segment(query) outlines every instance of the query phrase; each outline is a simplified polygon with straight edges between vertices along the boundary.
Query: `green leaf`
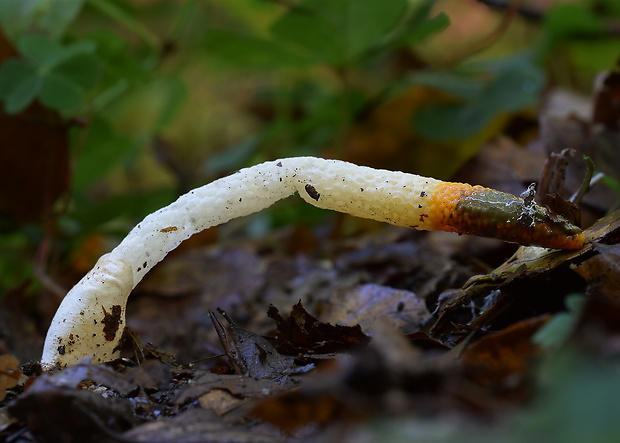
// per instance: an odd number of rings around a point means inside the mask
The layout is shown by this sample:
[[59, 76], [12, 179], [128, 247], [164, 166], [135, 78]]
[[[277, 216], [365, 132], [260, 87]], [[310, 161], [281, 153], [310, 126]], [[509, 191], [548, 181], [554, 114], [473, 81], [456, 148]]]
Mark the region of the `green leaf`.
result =
[[[135, 142], [131, 139], [116, 132], [112, 128], [109, 123], [101, 118], [94, 118], [90, 125], [84, 145], [80, 147], [73, 178], [73, 188], [80, 191], [93, 182], [105, 176], [112, 169], [120, 163], [130, 153], [136, 148]], [[76, 138], [79, 130], [74, 130], [72, 136]]]
[[40, 84], [40, 78], [32, 66], [20, 60], [14, 59], [9, 59], [0, 68], [0, 99], [5, 100], [5, 109], [7, 113], [12, 114], [18, 113], [27, 107], [34, 99], [39, 92]]
[[335, 64], [341, 64], [379, 44], [404, 15], [407, 5], [406, 0], [361, 1], [357, 0], [306, 0], [291, 10], [272, 25], [271, 32], [280, 41], [295, 45], [315, 60]]
[[68, 79], [77, 86], [86, 91], [94, 86], [99, 75], [99, 60], [94, 56], [86, 54], [79, 54], [70, 58], [54, 68], [53, 73], [57, 75], [60, 75]]
[[586, 3], [568, 3], [566, 4], [556, 5], [547, 12], [544, 27], [553, 42], [560, 41], [573, 36], [601, 35], [604, 31], [604, 27], [601, 18], [596, 16], [591, 10]]
[[229, 171], [237, 169], [258, 149], [260, 140], [255, 136], [251, 136], [224, 150], [209, 156], [207, 161], [205, 161], [201, 169], [208, 174], [221, 174], [225, 171]]
[[101, 229], [102, 225], [119, 218], [129, 219], [133, 223], [135, 219], [140, 219], [152, 212], [171, 203], [175, 197], [175, 192], [171, 189], [161, 189], [137, 195], [115, 195], [104, 201], [94, 204], [90, 199], [79, 193], [75, 195], [75, 205], [72, 209], [70, 216], [81, 224], [84, 230]]
[[309, 65], [311, 61], [307, 58], [290, 51], [275, 42], [260, 39], [250, 36], [224, 30], [213, 29], [206, 31], [205, 40], [208, 55], [219, 58], [228, 63], [240, 68], [248, 68], [269, 69]]
[[434, 34], [448, 27], [450, 23], [449, 17], [443, 12], [437, 14], [431, 17], [434, 12], [434, 6], [437, 0], [421, 0], [411, 3], [410, 7], [405, 19], [389, 35], [384, 45], [384, 48], [396, 48], [401, 46], [419, 43], [425, 40]]
[[76, 107], [83, 99], [84, 92], [82, 88], [70, 79], [61, 74], [53, 72], [47, 75], [44, 79], [40, 96], [41, 102], [48, 107], [60, 110], [67, 110]]
[[604, 38], [599, 38], [594, 42], [588, 39], [571, 42], [570, 46], [566, 48], [567, 53], [574, 64], [572, 69], [578, 72], [582, 76], [588, 76], [588, 78], [595, 78], [602, 71], [606, 71], [616, 64], [619, 56], [619, 42], [617, 37], [610, 37]]
[[161, 78], [159, 83], [161, 86], [161, 92], [163, 96], [163, 102], [161, 106], [161, 110], [157, 119], [153, 126], [152, 131], [154, 134], [164, 129], [167, 125], [173, 121], [179, 110], [187, 97], [187, 89], [185, 84], [179, 76], [169, 76], [171, 77]]
[[32, 66], [19, 59], [9, 59], [0, 66], [0, 100], [6, 100], [13, 90], [15, 90], [23, 80], [25, 78], [33, 74], [34, 70]]
[[110, 18], [127, 28], [145, 41], [151, 48], [158, 48], [158, 37], [131, 14], [127, 12], [114, 1], [104, 0], [88, 0], [88, 4]]
[[21, 54], [35, 65], [42, 71], [47, 71], [69, 59], [80, 54], [92, 53], [95, 48], [94, 43], [87, 40], [81, 40], [70, 45], [62, 46], [54, 40], [45, 36], [33, 34], [26, 34], [21, 37], [18, 42], [18, 48]]
[[614, 17], [620, 17], [620, 3], [616, 0], [600, 0], [600, 10], [609, 17], [609, 16]]
[[543, 71], [531, 61], [527, 59], [516, 59], [506, 64], [485, 89], [482, 95], [479, 99], [479, 106], [484, 107], [497, 112], [513, 112], [539, 103], [541, 93], [546, 79]]
[[58, 38], [63, 34], [68, 26], [72, 23], [79, 13], [85, 0], [45, 0], [43, 7], [40, 7], [36, 19], [37, 28], [44, 30], [53, 38]]
[[60, 37], [77, 16], [83, 4], [83, 0], [2, 0], [0, 3], [0, 23], [8, 35], [15, 40], [26, 31], [36, 31], [44, 34], [56, 39]]
[[301, 49], [305, 55], [314, 61], [338, 64], [342, 62], [345, 58], [344, 48], [342, 47], [343, 41], [340, 41], [340, 36], [338, 30], [333, 26], [317, 17], [311, 13], [306, 14], [297, 12], [294, 10], [275, 23], [271, 28], [271, 32], [277, 40], [297, 47], [298, 50]]
[[405, 85], [408, 87], [414, 85], [422, 85], [431, 87], [454, 95], [460, 98], [472, 100], [478, 97], [483, 93], [485, 86], [480, 80], [470, 76], [466, 76], [451, 72], [446, 71], [422, 72], [411, 74], [406, 80]]
[[54, 40], [44, 36], [35, 34], [25, 34], [18, 40], [17, 44], [19, 52], [27, 59], [35, 65], [41, 67], [52, 64], [54, 60], [61, 58], [64, 52], [63, 48]]
[[34, 9], [32, 3], [30, 5], [22, 0], [4, 0], [0, 2], [0, 24], [7, 35], [14, 38], [31, 22], [31, 10]]
[[10, 93], [6, 100], [5, 105], [6, 112], [10, 114], [14, 114], [19, 112], [26, 108], [34, 99], [37, 95], [41, 86], [41, 79], [33, 71], [30, 74], [23, 78], [19, 85]]
[[583, 309], [586, 299], [582, 294], [572, 294], [567, 297], [565, 301], [567, 312], [561, 312], [554, 315], [543, 327], [538, 330], [532, 338], [534, 343], [546, 349], [557, 348], [565, 342], [573, 331]]
[[418, 76], [418, 82], [432, 86], [451, 93], [465, 99], [460, 103], [443, 103], [424, 106], [414, 116], [413, 123], [416, 130], [429, 139], [438, 140], [462, 139], [473, 135], [481, 130], [498, 114], [504, 112], [514, 112], [538, 104], [545, 79], [544, 72], [528, 58], [519, 56], [486, 65], [487, 71], [495, 71], [495, 75], [489, 83], [481, 87], [482, 83], [477, 82], [468, 77], [462, 77], [463, 84], [459, 86], [459, 77], [453, 74], [443, 74], [436, 79], [422, 75]]
[[449, 16], [442, 12], [431, 18], [425, 17], [423, 20], [413, 24], [410, 31], [405, 34], [401, 40], [400, 38], [401, 43], [407, 43], [411, 44], [420, 43], [424, 41], [433, 35], [449, 27], [451, 22]]
[[[617, 413], [620, 395], [620, 377], [614, 357], [601, 353], [577, 351], [579, 344], [588, 342], [582, 335], [575, 338], [578, 344], [571, 348], [562, 349], [544, 362], [545, 376], [538, 397], [527, 410], [518, 415], [509, 429], [505, 432], [506, 436], [503, 440], [511, 443], [524, 442], [572, 443], [611, 443], [620, 441], [620, 423], [617, 417]], [[499, 441], [492, 436], [487, 441]]]
[[493, 113], [487, 109], [478, 107], [470, 103], [457, 104], [453, 103], [440, 103], [423, 107], [414, 114], [413, 121], [414, 127], [420, 134], [429, 139], [436, 140], [443, 140], [464, 139], [480, 131], [493, 118]]
[[96, 46], [96, 50], [98, 55], [106, 59], [110, 59], [127, 54], [128, 52], [128, 45], [126, 41], [116, 33], [105, 29], [98, 29], [88, 34], [88, 40], [94, 42]]
[[112, 88], [117, 88], [118, 82], [129, 83], [127, 82], [140, 83], [148, 81], [150, 77], [150, 73], [140, 57], [136, 57], [135, 53], [128, 48], [127, 42], [113, 32], [104, 30], [98, 30], [88, 35], [88, 40], [93, 42], [96, 47], [95, 55], [99, 61], [105, 68], [102, 73], [102, 78], [101, 80], [103, 89]]

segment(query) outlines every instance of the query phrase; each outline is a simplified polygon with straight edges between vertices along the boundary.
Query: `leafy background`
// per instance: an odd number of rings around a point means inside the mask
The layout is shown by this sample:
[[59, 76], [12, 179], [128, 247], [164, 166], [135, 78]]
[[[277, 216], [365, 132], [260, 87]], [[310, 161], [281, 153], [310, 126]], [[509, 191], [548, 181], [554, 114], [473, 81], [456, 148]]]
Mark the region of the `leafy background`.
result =
[[[618, 41], [606, 31], [604, 16], [618, 14], [618, 2], [548, 2], [544, 15], [531, 21], [515, 16], [508, 27], [497, 14], [478, 2], [386, 0], [382, 1], [314, 0], [295, 2], [259, 0], [202, 1], [48, 0], [4, 0], [0, 5], [0, 20], [4, 34], [0, 70], [0, 98], [3, 104], [4, 189], [18, 188], [2, 197], [2, 260], [0, 284], [6, 290], [30, 279], [30, 288], [36, 290], [40, 278], [33, 278], [33, 268], [46, 271], [65, 266], [70, 255], [79, 272], [121, 235], [139, 218], [170, 201], [179, 194], [237, 168], [280, 156], [318, 155], [447, 178], [475, 154], [485, 141], [502, 132], [516, 114], [531, 112], [540, 101], [542, 91], [552, 84], [584, 92], [591, 90], [595, 74], [614, 65]], [[242, 229], [257, 235], [270, 227], [327, 217], [323, 213], [287, 202], [277, 211], [252, 217]], [[40, 260], [31, 267], [33, 254]]]
[[[3, 0], [0, 4], [0, 143], [2, 158], [0, 209], [0, 295], [19, 290], [30, 294], [33, 303], [54, 303], [101, 254], [111, 248], [140, 218], [174, 200], [180, 194], [239, 168], [282, 156], [315, 155], [450, 179], [491, 138], [514, 130], [517, 122], [529, 129], [513, 132], [520, 143], [530, 142], [537, 127], [537, 110], [548, 91], [559, 89], [590, 95], [597, 75], [614, 67], [620, 53], [617, 29], [620, 5], [616, 0], [578, 1], [520, 1], [513, 4], [532, 14], [514, 14], [507, 1], [499, 12], [475, 0], [184, 0]], [[279, 226], [314, 225], [334, 216], [291, 200], [269, 210], [202, 236], [196, 241], [209, 243], [218, 239], [260, 235]], [[342, 235], [370, 228], [373, 224], [347, 219], [339, 228]]]

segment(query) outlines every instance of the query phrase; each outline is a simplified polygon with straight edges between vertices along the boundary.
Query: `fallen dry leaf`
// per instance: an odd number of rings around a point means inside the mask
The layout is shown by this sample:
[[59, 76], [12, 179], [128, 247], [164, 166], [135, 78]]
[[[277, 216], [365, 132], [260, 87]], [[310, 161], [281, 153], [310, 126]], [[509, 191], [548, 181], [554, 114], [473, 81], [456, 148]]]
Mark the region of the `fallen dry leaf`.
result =
[[232, 367], [237, 374], [257, 378], [264, 378], [285, 383], [288, 375], [309, 371], [313, 366], [297, 366], [293, 357], [280, 354], [272, 344], [262, 336], [237, 326], [221, 309], [220, 312], [229, 323], [228, 327], [224, 326], [215, 313], [210, 311], [211, 318], [225, 352]]
[[234, 396], [228, 391], [221, 389], [212, 389], [198, 398], [200, 406], [204, 409], [215, 411], [219, 415], [223, 415], [228, 411], [237, 406], [242, 400]]
[[135, 425], [137, 421], [128, 400], [116, 398], [107, 398], [98, 393], [84, 389], [70, 389], [67, 385], [63, 385], [61, 373], [55, 376], [44, 375], [37, 378], [32, 384], [26, 393], [9, 406], [9, 412], [26, 424], [37, 442], [48, 443], [63, 441], [119, 441], [119, 433], [128, 429]]
[[284, 391], [290, 389], [294, 384], [290, 382], [287, 384], [282, 384], [275, 381], [264, 379], [258, 379], [241, 375], [225, 374], [214, 374], [206, 371], [205, 373], [196, 375], [191, 384], [186, 385], [177, 392], [173, 399], [173, 405], [181, 406], [195, 399], [199, 398], [214, 389], [224, 390], [236, 397], [250, 398], [263, 397]]
[[544, 316], [525, 320], [515, 324], [501, 331], [487, 335], [469, 346], [461, 355], [461, 359], [465, 366], [465, 371], [469, 378], [479, 384], [490, 386], [499, 389], [513, 389], [521, 385], [531, 368], [532, 359], [540, 353], [536, 345], [532, 342], [531, 338], [550, 317]]
[[372, 335], [376, 322], [387, 318], [394, 328], [403, 332], [411, 332], [419, 329], [422, 324], [431, 317], [423, 300], [418, 299], [414, 292], [374, 284], [358, 285], [350, 290], [343, 291], [333, 298], [332, 307], [324, 320], [327, 322], [349, 326], [359, 325], [366, 334]]
[[252, 415], [276, 426], [287, 433], [292, 433], [300, 428], [308, 425], [323, 426], [344, 416], [347, 410], [338, 399], [327, 394], [313, 395], [306, 395], [296, 392], [290, 392], [279, 396], [266, 399], [257, 404], [252, 411]]
[[268, 435], [264, 435], [252, 428], [244, 424], [232, 426], [212, 411], [198, 408], [181, 412], [173, 417], [166, 417], [154, 422], [142, 424], [123, 434], [123, 441], [140, 442], [231, 442], [273, 443], [280, 440]]
[[6, 390], [15, 386], [19, 383], [22, 373], [18, 368], [19, 366], [19, 360], [15, 356], [6, 354], [0, 356], [0, 401], [4, 399], [6, 395]]
[[300, 303], [296, 303], [287, 318], [283, 318], [275, 307], [271, 306], [268, 311], [268, 316], [276, 321], [277, 333], [275, 339], [277, 349], [281, 352], [288, 355], [300, 355], [329, 354], [364, 347], [371, 339], [364, 334], [359, 326], [343, 326], [320, 322], [317, 318], [309, 314]]

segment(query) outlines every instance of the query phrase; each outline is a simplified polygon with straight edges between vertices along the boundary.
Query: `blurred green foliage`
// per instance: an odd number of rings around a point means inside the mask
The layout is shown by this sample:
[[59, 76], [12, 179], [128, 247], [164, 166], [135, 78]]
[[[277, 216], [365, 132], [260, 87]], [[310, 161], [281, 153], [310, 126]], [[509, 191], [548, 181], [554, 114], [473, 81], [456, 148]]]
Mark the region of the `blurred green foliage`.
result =
[[[173, 200], [179, 193], [243, 166], [279, 156], [327, 154], [338, 158], [348, 131], [369, 112], [411, 88], [424, 87], [448, 95], [450, 99], [421, 104], [409, 122], [422, 141], [458, 143], [476, 136], [498, 116], [533, 108], [539, 103], [542, 91], [552, 83], [589, 93], [595, 74], [613, 66], [619, 54], [618, 38], [606, 28], [610, 18], [620, 18], [620, 3], [616, 0], [579, 1], [553, 6], [536, 22], [525, 25], [527, 38], [503, 39], [498, 53], [477, 51], [447, 63], [418, 49], [459, 23], [435, 9], [441, 0], [224, 0], [1, 0], [0, 26], [19, 54], [0, 64], [0, 100], [6, 115], [17, 115], [36, 101], [61, 115], [70, 126], [72, 174], [68, 196], [38, 223], [20, 223], [2, 215], [0, 222], [0, 295], [34, 278], [33, 257], [46, 236], [53, 236], [57, 269], [67, 269], [66, 260], [94, 233], [120, 238], [138, 219]], [[539, 404], [518, 423], [517, 431], [503, 429], [490, 436], [494, 441], [617, 441], [619, 433], [614, 413], [620, 384], [616, 370], [570, 356], [549, 368], [550, 382]], [[250, 219], [246, 232], [258, 234], [275, 225], [316, 221], [325, 215], [308, 206], [283, 205], [279, 210]], [[378, 429], [382, 440], [451, 441], [480, 441], [480, 434], [459, 433], [443, 437], [444, 424], [422, 436], [419, 424]], [[563, 342], [579, 311], [573, 298], [570, 312], [556, 317], [537, 337], [542, 345], [554, 347]], [[471, 153], [436, 159], [436, 163], [463, 163]]]
[[381, 441], [387, 443], [407, 441], [430, 443], [449, 443], [457, 441], [464, 443], [512, 443], [535, 442], [562, 443], [613, 443], [620, 440], [620, 423], [617, 419], [617, 408], [620, 395], [620, 378], [616, 364], [577, 351], [569, 347], [547, 357], [540, 370], [541, 382], [536, 397], [527, 409], [516, 411], [508, 417], [500, 418], [492, 425], [456, 420], [454, 416], [448, 414], [435, 420], [419, 419], [401, 419], [388, 417], [384, 420], [371, 423], [364, 428], [362, 435], [370, 441]]
[[[0, 25], [18, 53], [0, 64], [0, 100], [6, 115], [16, 115], [36, 101], [60, 114], [70, 127], [72, 173], [70, 190], [65, 201], [42, 219], [55, 220], [54, 241], [63, 256], [77, 248], [91, 233], [122, 234], [144, 215], [171, 201], [178, 194], [239, 167], [280, 156], [303, 155], [342, 156], [347, 133], [369, 113], [413, 87], [429, 88], [451, 98], [422, 103], [410, 119], [410, 130], [419, 135], [421, 148], [433, 155], [433, 143], [454, 143], [453, 155], [440, 157], [433, 161], [448, 174], [473, 155], [479, 145], [471, 143], [459, 153], [461, 139], [467, 141], [484, 131], [497, 117], [537, 106], [550, 76], [570, 67], [569, 87], [589, 85], [598, 70], [612, 66], [617, 55], [616, 39], [604, 28], [608, 18], [620, 15], [618, 4], [613, 0], [560, 4], [546, 11], [541, 22], [529, 24], [529, 40], [505, 43], [502, 56], [476, 51], [446, 63], [417, 51], [434, 38], [459, 24], [436, 8], [445, 2], [438, 0], [308, 0], [288, 1], [266, 0], [156, 0], [3, 0], [0, 4]], [[284, 204], [280, 212], [257, 216], [251, 231], [322, 217], [312, 208], [292, 210]], [[29, 245], [33, 251], [32, 239], [43, 237], [43, 225], [24, 225], [4, 220], [0, 236], [5, 245]], [[12, 272], [0, 277], [0, 287], [16, 286], [25, 274]], [[0, 267], [9, 259], [4, 253]]]
[[6, 112], [12, 114], [22, 111], [37, 98], [46, 106], [58, 110], [72, 109], [84, 100], [85, 93], [94, 86], [99, 71], [98, 60], [92, 55], [96, 46], [90, 41], [81, 41], [64, 46], [44, 36], [33, 34], [22, 35], [16, 44], [24, 59], [9, 59], [0, 67], [0, 99], [4, 100]]

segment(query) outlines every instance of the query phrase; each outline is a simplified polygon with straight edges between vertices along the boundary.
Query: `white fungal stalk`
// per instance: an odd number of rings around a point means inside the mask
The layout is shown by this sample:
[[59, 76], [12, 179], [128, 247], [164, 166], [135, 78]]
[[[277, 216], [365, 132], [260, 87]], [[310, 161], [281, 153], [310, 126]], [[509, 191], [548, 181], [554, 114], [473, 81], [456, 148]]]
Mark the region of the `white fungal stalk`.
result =
[[[148, 216], [134, 228], [115, 249], [101, 257], [93, 269], [71, 289], [62, 302], [48, 330], [41, 363], [65, 366], [92, 355], [97, 363], [116, 359], [125, 321], [125, 310], [127, 299], [131, 291], [150, 269], [188, 237], [205, 229], [264, 209], [297, 191], [305, 201], [319, 207], [417, 229], [428, 230], [438, 229], [495, 236], [498, 232], [488, 232], [488, 227], [454, 226], [450, 222], [454, 212], [445, 203], [456, 204], [484, 188], [458, 184], [458, 189], [470, 190], [455, 194], [455, 187], [438, 180], [405, 173], [371, 169], [336, 160], [327, 160], [310, 157], [298, 157], [266, 162], [243, 170], [196, 189], [182, 196], [178, 200]], [[510, 195], [493, 213], [501, 212], [519, 199]], [[520, 241], [512, 236], [507, 236], [508, 241]], [[505, 223], [518, 222], [511, 219]]]

